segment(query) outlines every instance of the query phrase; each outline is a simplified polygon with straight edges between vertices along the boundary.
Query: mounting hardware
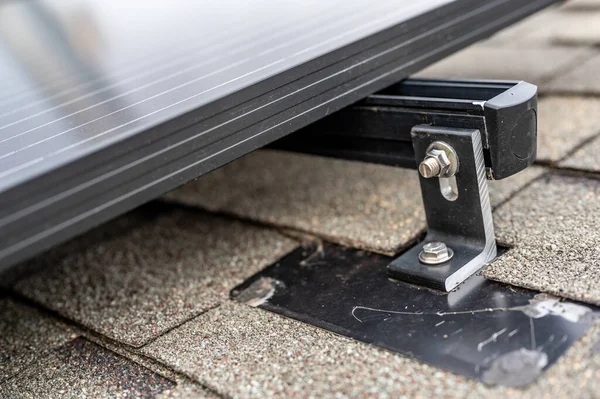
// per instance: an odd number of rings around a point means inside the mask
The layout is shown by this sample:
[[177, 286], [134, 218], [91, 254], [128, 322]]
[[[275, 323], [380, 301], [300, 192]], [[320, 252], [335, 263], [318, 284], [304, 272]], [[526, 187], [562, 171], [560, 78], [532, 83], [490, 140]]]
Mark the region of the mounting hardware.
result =
[[[432, 147], [433, 143], [444, 142], [455, 151], [460, 160], [460, 171], [452, 176], [461, 195], [451, 202], [434, 180], [420, 177], [420, 182], [428, 228], [428, 232], [424, 242], [440, 242], [453, 249], [454, 257], [433, 268], [423, 261], [421, 246], [416, 246], [410, 249], [388, 265], [388, 274], [392, 277], [410, 282], [450, 291], [496, 256], [496, 248], [490, 202], [488, 192], [481, 136], [479, 130], [456, 129], [419, 125], [412, 129], [413, 144], [417, 159], [424, 157]], [[440, 185], [443, 180], [451, 180], [440, 178]]]
[[438, 177], [447, 178], [454, 176], [458, 169], [458, 158], [453, 148], [444, 142], [434, 142], [429, 147], [425, 157], [418, 169], [421, 175], [426, 178]]
[[420, 174], [426, 178], [438, 177], [441, 172], [442, 164], [436, 157], [432, 156], [427, 156], [420, 164], [418, 169]]
[[388, 272], [391, 277], [450, 291], [496, 256], [496, 249], [486, 179], [504, 179], [530, 166], [536, 158], [537, 124], [537, 87], [526, 82], [494, 81], [409, 79], [390, 87], [297, 132], [274, 144], [275, 148], [313, 154], [403, 167], [418, 168], [428, 230], [425, 242], [443, 242], [455, 252], [453, 258], [434, 267], [420, 262], [421, 245], [411, 248], [388, 266]]
[[423, 245], [422, 250], [419, 254], [419, 259], [423, 264], [432, 265], [438, 265], [444, 263], [448, 261], [452, 258], [454, 254], [453, 250], [447, 247], [445, 243], [441, 242], [431, 242]]
[[440, 191], [445, 199], [449, 201], [455, 201], [458, 197], [458, 189], [456, 183], [455, 175], [458, 169], [459, 164], [458, 157], [455, 151], [451, 146], [444, 142], [436, 141], [429, 146], [426, 153], [425, 158], [418, 167], [419, 173], [425, 178], [439, 177], [439, 181]]
[[423, 158], [415, 155], [410, 134], [413, 127], [419, 124], [452, 128], [479, 130], [485, 155], [485, 164], [489, 178], [499, 180], [515, 174], [532, 165], [536, 158], [537, 128], [537, 87], [524, 81], [408, 79], [389, 87], [353, 105], [330, 115], [274, 143], [269, 147], [285, 150], [400, 167], [416, 168]]

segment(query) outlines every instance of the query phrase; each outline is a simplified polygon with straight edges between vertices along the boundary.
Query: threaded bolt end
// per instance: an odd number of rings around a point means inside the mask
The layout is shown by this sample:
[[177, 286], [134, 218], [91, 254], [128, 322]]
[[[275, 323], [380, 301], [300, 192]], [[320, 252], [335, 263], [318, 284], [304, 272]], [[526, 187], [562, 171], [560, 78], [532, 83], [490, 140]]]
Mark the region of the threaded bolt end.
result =
[[423, 160], [420, 164], [418, 169], [420, 174], [425, 178], [430, 178], [435, 177], [439, 175], [441, 171], [441, 166], [439, 162], [436, 158], [430, 157]]

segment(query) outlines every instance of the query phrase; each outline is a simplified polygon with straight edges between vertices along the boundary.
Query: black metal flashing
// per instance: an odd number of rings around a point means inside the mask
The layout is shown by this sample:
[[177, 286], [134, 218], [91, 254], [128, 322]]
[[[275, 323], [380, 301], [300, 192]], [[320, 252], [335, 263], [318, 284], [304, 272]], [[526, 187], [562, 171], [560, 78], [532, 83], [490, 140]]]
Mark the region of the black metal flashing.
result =
[[367, 343], [423, 361], [446, 370], [491, 384], [521, 387], [535, 380], [557, 360], [598, 319], [598, 308], [585, 304], [579, 304], [536, 292], [487, 280], [477, 274], [449, 293], [390, 279], [385, 268], [393, 258], [325, 243], [295, 250], [268, 268], [258, 273], [232, 291], [232, 296], [238, 301], [295, 319]]

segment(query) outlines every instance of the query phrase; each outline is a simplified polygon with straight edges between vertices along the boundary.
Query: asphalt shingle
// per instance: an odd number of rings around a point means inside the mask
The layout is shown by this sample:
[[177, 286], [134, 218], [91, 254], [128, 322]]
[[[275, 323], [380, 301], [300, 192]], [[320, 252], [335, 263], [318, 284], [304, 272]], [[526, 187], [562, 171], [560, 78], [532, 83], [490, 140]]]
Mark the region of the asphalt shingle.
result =
[[[553, 25], [550, 35], [551, 42], [562, 45], [573, 46], [596, 46], [600, 45], [600, 12], [590, 10], [584, 13], [561, 13], [558, 19], [558, 23]], [[551, 29], [549, 26], [545, 29]]]
[[178, 384], [181, 382], [182, 375], [174, 371], [170, 368], [154, 360], [142, 355], [134, 348], [126, 344], [122, 344], [116, 341], [107, 338], [90, 330], [82, 330], [82, 337], [92, 342], [133, 362], [134, 363]]
[[497, 181], [488, 181], [490, 201], [493, 209], [502, 203], [510, 199], [518, 192], [537, 178], [546, 172], [546, 168], [538, 166], [532, 166], [514, 175], [505, 179]]
[[581, 12], [590, 11], [600, 11], [600, 1], [596, 0], [568, 0], [562, 7], [563, 10], [577, 12], [577, 13]]
[[417, 362], [298, 322], [275, 315], [263, 310], [229, 302], [175, 329], [143, 348], [143, 352], [171, 366], [221, 394], [238, 398], [307, 397], [393, 397], [418, 395], [425, 396], [435, 391], [444, 392], [455, 391], [457, 395], [466, 394], [477, 388], [478, 384]]
[[564, 72], [573, 68], [593, 56], [594, 51], [584, 48], [549, 47], [514, 48], [510, 47], [490, 47], [480, 45], [470, 47], [435, 64], [418, 73], [418, 77], [440, 78], [523, 80], [539, 86], [540, 91], [544, 91], [548, 81]]
[[578, 150], [568, 157], [563, 162], [559, 163], [561, 167], [564, 167], [593, 172], [600, 172], [600, 136], [590, 142], [586, 143]]
[[598, 79], [598, 72], [600, 69], [600, 54], [581, 63], [576, 67], [568, 70], [563, 73], [556, 75], [554, 79], [548, 83], [547, 87], [548, 91], [552, 92], [567, 93], [571, 94], [596, 95], [600, 94], [600, 79]]
[[551, 7], [540, 12], [534, 14], [525, 19], [498, 32], [489, 39], [479, 42], [478, 45], [498, 48], [502, 47], [523, 48], [533, 47], [536, 48], [542, 48], [552, 46], [551, 38], [554, 32], [551, 27], [559, 25], [562, 19], [565, 15], [561, 7]]
[[561, 160], [582, 143], [600, 133], [600, 99], [592, 98], [581, 98], [569, 96], [552, 96], [540, 99], [538, 105], [538, 161], [557, 162]]
[[157, 399], [214, 399], [221, 398], [221, 396], [208, 391], [200, 386], [191, 383], [189, 384], [179, 384], [175, 387], [169, 390], [164, 391], [155, 398]]
[[0, 397], [7, 398], [83, 398], [87, 397], [100, 398], [152, 398], [164, 390], [173, 388], [175, 384], [168, 380], [82, 338], [78, 338], [54, 350], [48, 355], [15, 377], [0, 385]]
[[198, 317], [171, 331], [142, 349], [147, 354], [169, 365], [223, 395], [238, 398], [296, 397], [301, 398], [321, 397], [326, 398], [376, 397], [383, 398], [410, 397], [446, 397], [551, 398], [572, 395], [579, 398], [593, 398], [597, 392], [600, 370], [600, 351], [593, 352], [590, 348], [600, 339], [600, 324], [596, 325], [580, 342], [575, 343], [559, 361], [535, 382], [523, 390], [488, 386], [444, 371], [396, 354], [333, 334], [263, 310], [229, 302]]
[[[209, 211], [222, 212], [268, 224], [300, 230], [342, 244], [386, 254], [393, 255], [414, 241], [426, 226], [417, 173], [413, 170], [326, 158], [270, 151], [257, 151], [201, 178], [167, 194], [164, 198], [169, 201], [200, 207]], [[521, 173], [505, 180], [490, 183], [491, 202], [495, 205], [505, 200], [514, 192], [542, 173], [541, 168], [531, 168]]]
[[296, 246], [296, 242], [273, 231], [196, 211], [174, 209], [153, 220], [138, 225], [124, 234], [118, 234], [104, 241], [90, 241], [85, 249], [68, 253], [57, 248], [58, 257], [50, 253], [37, 258], [40, 271], [17, 282], [14, 289], [29, 298], [89, 328], [118, 341], [134, 346], [140, 346], [164, 332], [216, 305], [227, 297], [230, 289], [265, 266], [273, 262]]
[[595, 304], [600, 304], [600, 288], [596, 282], [600, 272], [600, 182], [595, 179], [554, 175], [549, 175], [534, 183], [497, 210], [494, 216], [497, 238], [500, 242], [515, 246], [483, 270], [486, 277], [516, 285]]
[[[598, 26], [600, 22], [600, 7], [595, 10], [590, 8], [584, 12], [565, 12], [563, 8], [548, 10], [542, 13], [536, 14], [530, 18], [503, 31], [487, 43], [483, 42], [483, 45], [503, 46], [524, 49], [528, 47], [548, 48], [554, 45], [563, 46], [597, 46], [600, 42], [600, 30]], [[567, 1], [566, 5], [573, 2]]]
[[14, 376], [24, 369], [31, 363], [43, 356], [47, 352], [77, 337], [77, 332], [58, 320], [51, 317], [36, 309], [6, 297], [0, 299], [0, 383]]

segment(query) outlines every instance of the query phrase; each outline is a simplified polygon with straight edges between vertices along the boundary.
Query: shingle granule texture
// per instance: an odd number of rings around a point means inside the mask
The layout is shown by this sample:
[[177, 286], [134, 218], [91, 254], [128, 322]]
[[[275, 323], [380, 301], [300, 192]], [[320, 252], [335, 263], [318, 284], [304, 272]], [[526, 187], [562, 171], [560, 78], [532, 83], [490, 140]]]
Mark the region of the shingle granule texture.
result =
[[553, 96], [540, 99], [538, 105], [538, 150], [537, 161], [555, 162], [560, 161], [581, 144], [600, 133], [600, 99], [590, 98], [581, 98], [565, 96]]
[[0, 383], [13, 376], [50, 350], [59, 346], [76, 337], [76, 333], [63, 323], [31, 307], [15, 301], [9, 298], [0, 298]]
[[600, 79], [598, 79], [598, 72], [600, 69], [600, 55], [597, 55], [589, 60], [580, 64], [575, 68], [568, 69], [566, 72], [558, 75], [548, 84], [548, 90], [554, 92], [574, 94], [585, 94], [596, 95], [600, 94]]
[[[425, 219], [417, 173], [415, 170], [273, 151], [257, 151], [167, 194], [164, 198], [169, 201], [198, 207], [211, 211], [222, 212], [268, 224], [300, 230], [340, 244], [392, 255], [413, 242], [425, 228]], [[512, 193], [542, 173], [540, 168], [532, 168], [505, 180], [490, 183], [491, 204], [497, 204], [510, 197]]]
[[23, 372], [0, 386], [0, 397], [5, 398], [137, 398], [152, 398], [164, 390], [173, 388], [175, 384], [170, 381], [107, 350], [82, 338], [78, 338], [58, 348]]
[[489, 39], [480, 42], [476, 45], [480, 45], [498, 48], [504, 47], [521, 48], [541, 48], [548, 47], [552, 45], [553, 36], [555, 32], [552, 28], [558, 25], [566, 14], [560, 8], [555, 7], [548, 8], [532, 15], [496, 33]]
[[578, 150], [561, 162], [559, 166], [563, 167], [594, 172], [600, 172], [600, 136], [589, 142], [584, 145]]
[[[591, 12], [591, 7], [585, 12], [566, 12], [560, 9], [550, 9], [537, 13], [525, 20], [499, 32], [490, 42], [491, 44], [520, 48], [535, 47], [539, 48], [565, 46], [575, 47], [588, 46], [594, 46], [600, 43], [600, 12]], [[570, 0], [565, 2], [565, 9], [570, 5], [576, 6], [577, 1]], [[600, 11], [598, 2], [595, 11]], [[581, 9], [585, 6], [580, 3]]]
[[596, 11], [588, 12], [575, 12], [571, 13], [567, 12], [560, 13], [560, 20], [552, 28], [548, 27], [546, 29], [553, 29], [551, 36], [552, 43], [568, 46], [596, 46], [600, 44], [600, 12]]
[[570, 0], [564, 4], [560, 9], [572, 12], [576, 14], [582, 14], [587, 11], [600, 11], [600, 1], [596, 0]]
[[133, 348], [129, 345], [120, 343], [116, 341], [107, 338], [90, 330], [82, 330], [82, 337], [92, 342], [133, 362], [159, 375], [177, 383], [179, 383], [182, 376], [181, 374], [174, 371], [170, 368], [156, 361], [138, 353], [136, 348]]
[[513, 197], [517, 193], [537, 178], [544, 174], [547, 170], [546, 168], [537, 166], [532, 166], [527, 169], [505, 179], [497, 181], [488, 181], [490, 200], [493, 209]]
[[535, 382], [522, 390], [488, 386], [390, 352], [333, 334], [263, 310], [228, 302], [171, 331], [142, 349], [147, 354], [169, 365], [223, 395], [238, 398], [268, 398], [283, 397], [306, 398], [343, 398], [368, 397], [389, 398], [408, 397], [479, 398], [483, 397], [548, 398], [566, 397], [589, 398], [596, 397], [600, 383], [600, 351], [594, 352], [590, 350], [600, 338], [600, 324], [596, 325], [583, 339], [573, 345], [562, 358]]
[[370, 397], [395, 398], [400, 396], [427, 395], [435, 391], [446, 392], [462, 387], [461, 394], [476, 388], [478, 384], [403, 357], [365, 345], [263, 310], [228, 302], [173, 330], [143, 348], [143, 352], [171, 366], [221, 394], [238, 398], [313, 397]]
[[222, 397], [209, 391], [200, 386], [195, 384], [190, 383], [188, 384], [179, 384], [175, 387], [169, 390], [163, 392], [156, 397], [156, 399], [216, 399]]
[[105, 241], [91, 241], [86, 249], [68, 253], [58, 249], [59, 257], [48, 253], [34, 261], [41, 263], [40, 271], [17, 282], [14, 288], [18, 292], [76, 322], [118, 341], [134, 346], [141, 346], [149, 340], [216, 305], [228, 296], [229, 290], [264, 267], [272, 263], [296, 246], [296, 242], [273, 231], [197, 211], [175, 209], [149, 222], [140, 224], [126, 233], [117, 235]]
[[521, 48], [503, 47], [490, 47], [478, 45], [470, 47], [460, 52], [450, 56], [418, 73], [417, 76], [431, 78], [489, 79], [523, 80], [539, 86], [542, 92], [546, 83], [559, 74], [576, 66], [581, 62], [593, 56], [593, 51], [585, 48], [553, 47], [525, 47]]
[[551, 293], [560, 296], [600, 305], [600, 286], [597, 281], [600, 273], [600, 181], [586, 178], [550, 175], [537, 181], [497, 210], [494, 216], [498, 241], [515, 246], [484, 270], [484, 276], [515, 285]]

